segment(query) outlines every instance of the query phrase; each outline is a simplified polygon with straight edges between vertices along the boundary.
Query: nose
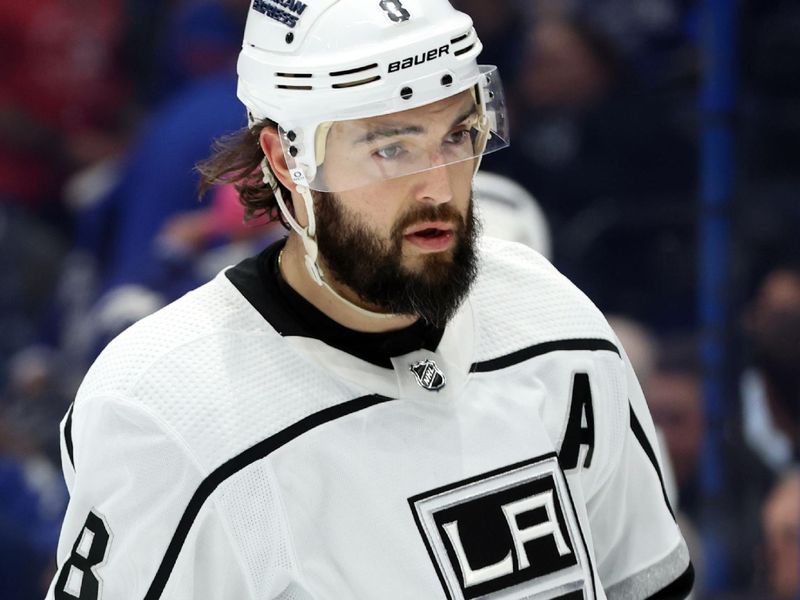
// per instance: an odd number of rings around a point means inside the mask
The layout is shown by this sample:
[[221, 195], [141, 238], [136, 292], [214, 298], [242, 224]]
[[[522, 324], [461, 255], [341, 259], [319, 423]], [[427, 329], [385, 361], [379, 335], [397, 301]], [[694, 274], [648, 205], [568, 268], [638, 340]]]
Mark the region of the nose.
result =
[[418, 175], [418, 183], [416, 191], [416, 199], [420, 202], [427, 204], [434, 205], [444, 204], [453, 200], [453, 187], [451, 181], [451, 174], [447, 166], [440, 164], [426, 171], [424, 171]]

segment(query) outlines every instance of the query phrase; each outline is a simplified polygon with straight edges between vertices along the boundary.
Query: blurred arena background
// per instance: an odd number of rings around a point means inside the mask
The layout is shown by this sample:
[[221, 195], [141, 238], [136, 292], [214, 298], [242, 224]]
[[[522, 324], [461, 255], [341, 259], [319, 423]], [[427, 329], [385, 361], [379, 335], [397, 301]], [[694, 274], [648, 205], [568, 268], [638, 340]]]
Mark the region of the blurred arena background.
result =
[[[797, 467], [800, 424], [800, 2], [788, 0], [452, 0], [472, 16], [485, 47], [482, 62], [500, 66], [512, 109], [512, 148], [485, 158], [484, 170], [493, 173], [476, 187], [489, 232], [530, 244], [543, 252], [608, 314], [637, 368], [673, 472], [672, 497], [699, 573], [695, 599], [796, 600], [800, 597], [800, 478]], [[60, 471], [58, 425], [92, 359], [116, 333], [282, 234], [281, 228], [243, 221], [235, 192], [221, 187], [198, 202], [193, 164], [207, 155], [212, 139], [245, 124], [244, 111], [235, 98], [235, 66], [248, 0], [43, 0], [18, 2], [0, 3], [0, 599], [42, 599], [55, 567], [55, 547], [67, 498]]]

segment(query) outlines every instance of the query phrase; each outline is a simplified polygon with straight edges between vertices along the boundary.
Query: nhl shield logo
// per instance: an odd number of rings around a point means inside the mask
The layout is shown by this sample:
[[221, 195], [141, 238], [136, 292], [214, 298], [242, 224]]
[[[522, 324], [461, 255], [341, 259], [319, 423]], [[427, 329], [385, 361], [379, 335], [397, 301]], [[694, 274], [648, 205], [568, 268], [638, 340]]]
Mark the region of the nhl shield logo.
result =
[[437, 391], [443, 388], [446, 383], [445, 375], [439, 368], [433, 360], [427, 359], [415, 363], [410, 366], [410, 371], [414, 374], [419, 385], [425, 389], [431, 391]]

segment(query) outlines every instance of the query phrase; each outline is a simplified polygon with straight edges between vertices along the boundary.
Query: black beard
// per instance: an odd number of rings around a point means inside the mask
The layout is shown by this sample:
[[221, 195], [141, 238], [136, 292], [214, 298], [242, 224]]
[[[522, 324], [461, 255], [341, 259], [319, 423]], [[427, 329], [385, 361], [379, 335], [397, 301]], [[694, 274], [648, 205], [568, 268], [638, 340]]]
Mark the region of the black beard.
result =
[[[354, 291], [362, 301], [388, 313], [417, 316], [435, 327], [443, 328], [456, 312], [466, 296], [477, 275], [478, 265], [476, 241], [480, 231], [480, 224], [474, 213], [472, 199], [465, 219], [448, 203], [437, 205], [420, 205], [406, 214], [394, 225], [388, 240], [379, 239], [371, 229], [345, 207], [335, 194], [317, 193], [314, 198], [318, 247], [327, 274]], [[422, 255], [418, 270], [410, 271], [402, 265], [403, 233], [408, 227], [424, 221], [445, 221], [454, 226], [455, 243], [451, 251]]]

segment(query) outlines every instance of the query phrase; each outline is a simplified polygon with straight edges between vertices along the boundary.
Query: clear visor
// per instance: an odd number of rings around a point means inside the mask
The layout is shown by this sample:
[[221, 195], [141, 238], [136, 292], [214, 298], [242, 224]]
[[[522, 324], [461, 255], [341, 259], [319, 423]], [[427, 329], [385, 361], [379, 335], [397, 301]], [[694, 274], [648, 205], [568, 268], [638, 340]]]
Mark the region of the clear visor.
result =
[[[338, 192], [372, 185], [388, 180], [419, 174], [437, 168], [459, 164], [465, 169], [474, 168], [478, 157], [508, 146], [509, 142], [508, 122], [502, 85], [496, 67], [482, 67], [479, 82], [469, 89], [439, 101], [409, 110], [369, 118], [328, 122], [318, 126], [314, 151], [317, 166], [308, 182], [310, 188], [319, 191]], [[293, 171], [301, 166], [293, 155], [292, 142], [283, 134], [282, 142], [288, 165]]]

